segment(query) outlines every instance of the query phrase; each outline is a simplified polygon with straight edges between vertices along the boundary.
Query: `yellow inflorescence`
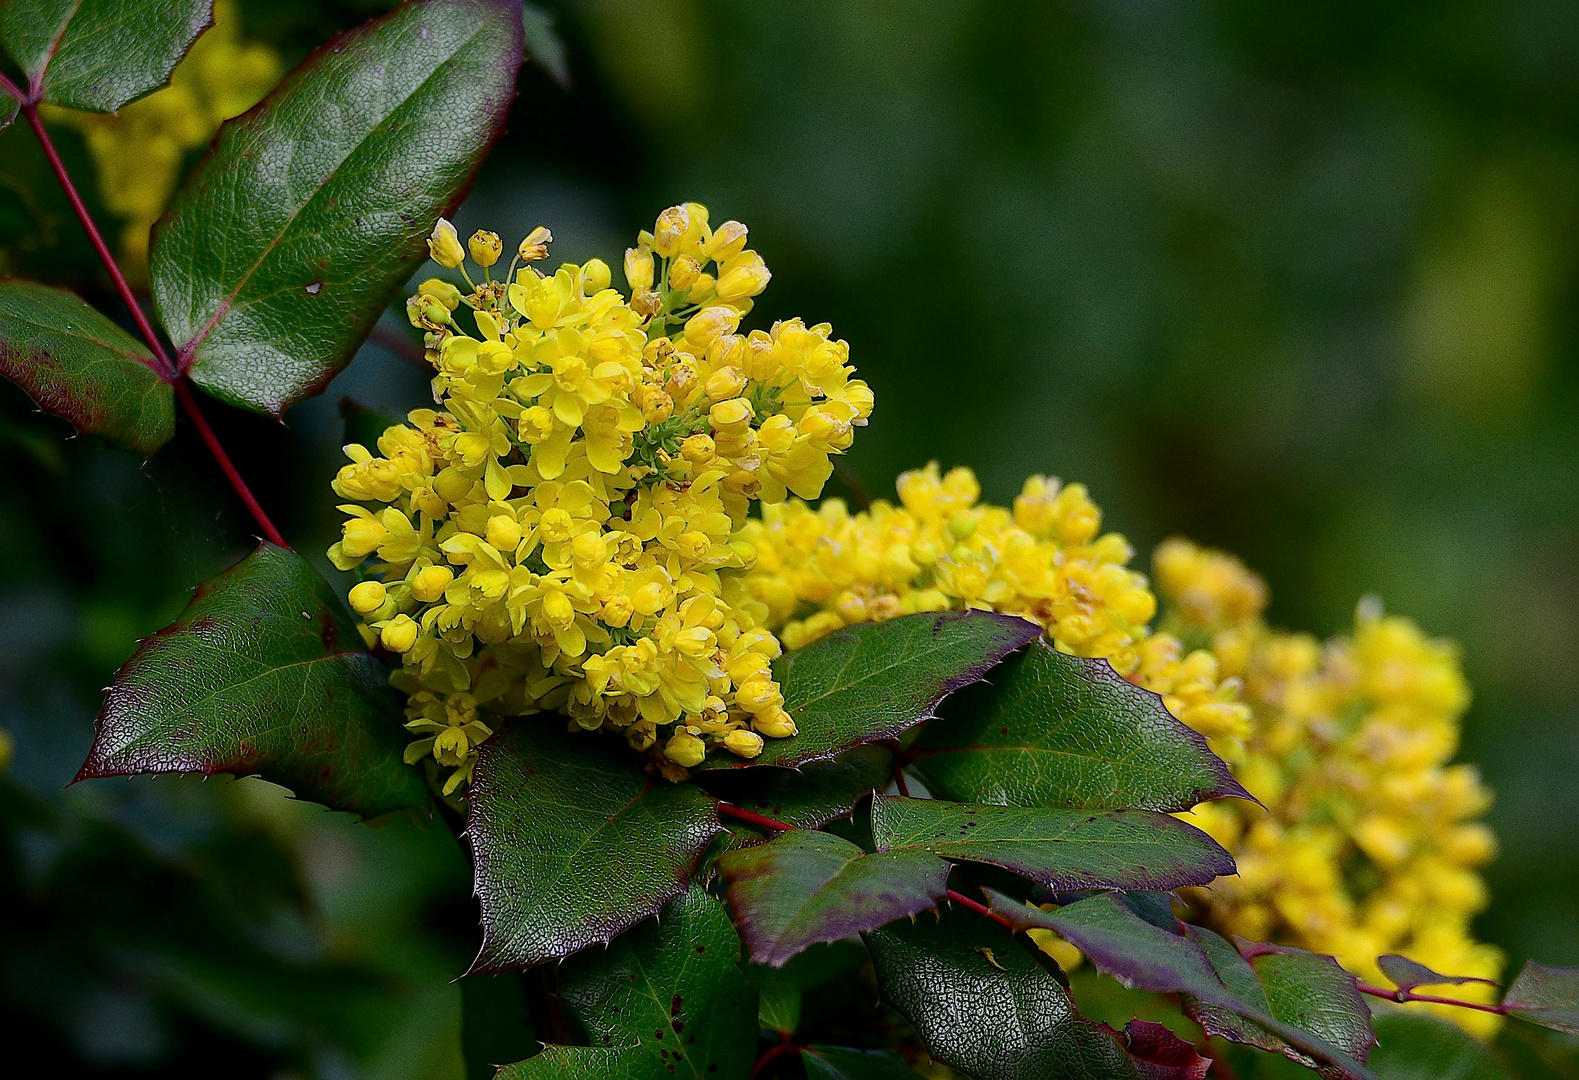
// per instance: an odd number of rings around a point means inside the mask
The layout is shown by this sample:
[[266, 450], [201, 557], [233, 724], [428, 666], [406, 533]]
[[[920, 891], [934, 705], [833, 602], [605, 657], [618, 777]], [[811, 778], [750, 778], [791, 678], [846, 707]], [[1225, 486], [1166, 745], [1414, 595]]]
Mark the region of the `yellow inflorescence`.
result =
[[[1426, 638], [1410, 620], [1384, 616], [1372, 600], [1360, 604], [1353, 634], [1328, 641], [1269, 629], [1260, 617], [1267, 598], [1264, 584], [1232, 557], [1175, 539], [1159, 547], [1154, 558], [1158, 590], [1169, 607], [1163, 625], [1208, 643], [1225, 673], [1242, 680], [1253, 721], [1236, 775], [1267, 809], [1232, 799], [1204, 805], [1188, 816], [1233, 852], [1240, 874], [1193, 893], [1190, 900], [1217, 928], [1255, 940], [1276, 940], [1335, 955], [1346, 968], [1370, 981], [1383, 981], [1375, 957], [1395, 951], [1445, 973], [1495, 979], [1504, 961], [1498, 949], [1475, 941], [1468, 924], [1488, 899], [1477, 869], [1495, 854], [1495, 836], [1478, 818], [1491, 800], [1471, 765], [1450, 765], [1470, 694], [1452, 644]], [[1495, 1032], [1501, 1018], [1480, 1012], [1442, 1007], [1441, 1014], [1484, 1036]], [[1495, 988], [1472, 983], [1455, 989], [1457, 997], [1493, 1001]]]
[[107, 209], [121, 219], [120, 254], [133, 278], [145, 276], [150, 229], [171, 200], [186, 155], [208, 144], [225, 120], [241, 114], [258, 102], [280, 78], [281, 60], [270, 46], [242, 41], [239, 14], [235, 0], [216, 0], [213, 27], [201, 36], [173, 72], [170, 85], [107, 116], [48, 107], [48, 118], [80, 129], [96, 168], [99, 193]]
[[1134, 551], [1122, 535], [1101, 532], [1101, 515], [1083, 485], [1037, 476], [1028, 479], [1011, 509], [979, 503], [980, 485], [970, 469], [956, 468], [943, 475], [934, 464], [899, 477], [897, 506], [879, 499], [869, 510], [853, 514], [838, 500], [827, 500], [816, 510], [796, 501], [764, 507], [762, 521], [748, 523], [743, 535], [758, 551], [757, 569], [746, 578], [746, 590], [768, 608], [770, 626], [792, 650], [845, 625], [920, 611], [973, 607], [1019, 614], [1040, 624], [1055, 647], [1077, 655], [1106, 658], [1121, 674], [1164, 695], [1171, 709], [1209, 737], [1216, 750], [1231, 760], [1238, 756], [1249, 719], [1248, 710], [1235, 700], [1236, 684], [1218, 682], [1217, 660], [1204, 650], [1187, 654], [1177, 638], [1148, 632], [1157, 605], [1145, 578], [1127, 567]]
[[[446, 794], [469, 776], [477, 744], [492, 734], [487, 717], [563, 709], [579, 729], [615, 729], [642, 751], [664, 740], [656, 759], [665, 775], [679, 779], [715, 745], [744, 758], [760, 754], [764, 739], [796, 732], [769, 666], [781, 647], [739, 581], [758, 556], [743, 530], [751, 503], [815, 497], [873, 407], [870, 389], [852, 376], [847, 344], [797, 319], [741, 334], [738, 326], [771, 276], [737, 221], [710, 228], [705, 207], [688, 204], [667, 209], [624, 257], [630, 299], [610, 287], [610, 269], [600, 259], [539, 273], [552, 236], [541, 227], [523, 240], [500, 280], [488, 271], [504, 254], [498, 236], [479, 231], [466, 246], [443, 219], [429, 241], [434, 261], [461, 272], [467, 289], [431, 279], [409, 300], [408, 314], [425, 333], [437, 409], [419, 409], [379, 438], [379, 456], [356, 444], [333, 484], [349, 517], [329, 558], [343, 570], [371, 561], [373, 576], [349, 594], [369, 637], [404, 659], [397, 678], [410, 696], [411, 761], [430, 757], [451, 770]], [[477, 284], [464, 267], [468, 256], [485, 271]]]

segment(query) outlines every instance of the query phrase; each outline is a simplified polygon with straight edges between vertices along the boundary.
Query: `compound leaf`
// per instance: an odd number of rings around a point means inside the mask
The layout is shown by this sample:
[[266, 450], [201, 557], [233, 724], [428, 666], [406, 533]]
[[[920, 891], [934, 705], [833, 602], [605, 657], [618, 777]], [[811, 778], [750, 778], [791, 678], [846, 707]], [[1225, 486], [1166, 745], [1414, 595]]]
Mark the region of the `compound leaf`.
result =
[[1529, 961], [1505, 993], [1503, 1004], [1511, 1014], [1536, 1024], [1573, 1035], [1579, 1035], [1579, 968], [1557, 968]]
[[721, 855], [715, 863], [728, 884], [727, 899], [753, 962], [778, 967], [812, 944], [835, 941], [935, 907], [947, 894], [948, 863], [924, 851], [904, 851], [869, 855], [853, 843], [828, 833], [793, 829], [763, 844]]
[[912, 614], [883, 622], [859, 624], [841, 629], [799, 650], [785, 653], [773, 666], [785, 698], [784, 707], [795, 720], [799, 733], [792, 739], [770, 740], [760, 757], [748, 761], [710, 760], [708, 766], [719, 768], [777, 765], [794, 767], [832, 758], [857, 745], [891, 739], [932, 716], [934, 708], [949, 694], [979, 680], [1003, 658], [1041, 635], [1040, 627], [1019, 617], [979, 611]]
[[172, 387], [155, 373], [153, 356], [141, 342], [71, 292], [27, 281], [0, 281], [0, 372], [21, 387], [42, 410], [68, 420], [79, 432], [99, 434], [133, 450], [151, 455], [174, 434], [174, 397]]
[[714, 800], [694, 784], [673, 784], [646, 776], [640, 759], [622, 744], [612, 748], [593, 735], [565, 733], [561, 716], [534, 716], [514, 720], [482, 745], [469, 793], [466, 835], [473, 854], [475, 889], [482, 908], [483, 944], [471, 970], [489, 971], [528, 966], [607, 941], [657, 912], [670, 900], [684, 892], [693, 870], [719, 828]]
[[1092, 1077], [1133, 1080], [1140, 1075], [1112, 1029], [1089, 1022], [1078, 1014], [1059, 978], [1046, 967], [1040, 953], [1022, 937], [1013, 937], [982, 917], [950, 907], [940, 921], [924, 916], [914, 922], [902, 920], [865, 934], [882, 997], [912, 1024], [934, 1058], [981, 1080], [1088, 1080]]
[[873, 838], [879, 850], [925, 850], [946, 858], [992, 864], [1010, 870], [1058, 892], [1104, 888], [1165, 891], [1186, 886], [1205, 885], [1218, 876], [1235, 873], [1233, 858], [1206, 834], [1168, 815], [1145, 811], [1096, 811], [1007, 807], [876, 795], [872, 807]]
[[756, 993], [738, 969], [739, 941], [719, 902], [698, 885], [669, 903], [657, 921], [637, 928], [614, 943], [607, 952], [589, 952], [567, 962], [561, 970], [561, 997], [589, 1034], [593, 1047], [548, 1046], [541, 1054], [502, 1070], [498, 1080], [530, 1080], [537, 1077], [620, 1077], [644, 1080], [677, 1077], [701, 1080], [747, 1076], [758, 1040]]
[[198, 36], [212, 25], [212, 0], [12, 0], [0, 7], [0, 40], [27, 76], [34, 99], [84, 111], [111, 112], [167, 83], [173, 70]]
[[349, 360], [393, 295], [425, 254], [424, 239], [439, 216], [455, 206], [502, 127], [523, 55], [520, 0], [410, 0], [388, 15], [348, 32], [317, 51], [253, 110], [225, 124], [215, 144], [155, 231], [149, 274], [161, 317], [193, 379], [218, 398], [274, 416], [319, 389]]
[[299, 797], [366, 816], [429, 802], [421, 775], [402, 761], [403, 712], [382, 666], [367, 652], [328, 584], [295, 552], [265, 543], [235, 567], [202, 585], [177, 622], [144, 641], [115, 678], [98, 721], [93, 745], [77, 779], [173, 772], [255, 775], [290, 788]]
[[1170, 715], [1159, 696], [1123, 680], [1106, 661], [1070, 656], [1039, 641], [995, 670], [991, 685], [974, 686], [948, 700], [939, 718], [928, 725], [913, 748], [914, 766], [934, 795], [958, 801], [1034, 807], [1184, 811], [1202, 801], [1225, 796], [1249, 797], [1222, 761], [1210, 752], [1204, 738]]

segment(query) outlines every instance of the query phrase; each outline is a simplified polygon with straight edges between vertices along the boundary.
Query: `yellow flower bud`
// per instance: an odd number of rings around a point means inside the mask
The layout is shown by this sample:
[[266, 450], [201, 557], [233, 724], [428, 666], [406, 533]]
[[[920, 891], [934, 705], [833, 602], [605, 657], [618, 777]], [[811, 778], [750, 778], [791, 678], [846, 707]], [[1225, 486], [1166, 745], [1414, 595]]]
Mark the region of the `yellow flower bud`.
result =
[[709, 413], [709, 421], [715, 429], [725, 430], [746, 426], [755, 414], [749, 400], [737, 397], [712, 404]]
[[764, 736], [772, 738], [785, 738], [795, 735], [797, 731], [795, 723], [786, 711], [781, 707], [752, 717], [752, 727]]
[[730, 260], [716, 281], [716, 291], [719, 298], [727, 302], [731, 302], [759, 295], [766, 287], [772, 275], [756, 252], [746, 252]]
[[671, 761], [686, 768], [691, 768], [701, 764], [706, 755], [706, 746], [701, 739], [682, 731], [671, 737], [664, 747], [664, 755]]
[[697, 260], [688, 255], [682, 255], [675, 259], [670, 269], [668, 280], [670, 288], [683, 291], [691, 288], [697, 281], [701, 273], [701, 265]]
[[586, 293], [590, 295], [609, 288], [611, 281], [611, 272], [607, 263], [597, 258], [591, 258], [582, 267], [584, 285]]
[[727, 749], [738, 756], [749, 759], [758, 756], [763, 749], [764, 741], [761, 736], [743, 728], [739, 728], [729, 732], [723, 739], [724, 744]]
[[713, 234], [704, 247], [707, 257], [721, 263], [742, 251], [747, 240], [748, 232], [747, 227], [739, 221], [730, 220], [722, 224]]
[[714, 401], [721, 401], [739, 396], [746, 388], [746, 379], [739, 369], [725, 366], [713, 372], [704, 385], [704, 393]]
[[387, 594], [385, 587], [382, 583], [375, 581], [364, 581], [352, 587], [348, 598], [351, 606], [358, 614], [367, 615], [375, 611], [384, 604]]
[[441, 598], [445, 589], [453, 579], [453, 571], [444, 566], [428, 566], [418, 571], [411, 580], [411, 586], [413, 597], [422, 603], [434, 603]]
[[461, 302], [462, 295], [459, 289], [451, 283], [435, 278], [430, 278], [421, 283], [418, 288], [418, 295], [436, 301], [449, 311], [455, 310]]
[[500, 237], [495, 233], [479, 229], [468, 241], [468, 246], [472, 259], [479, 265], [486, 268], [495, 264], [502, 254], [503, 246]]
[[685, 323], [684, 334], [685, 341], [695, 349], [703, 350], [721, 335], [733, 333], [739, 323], [740, 313], [731, 308], [718, 305], [703, 308]]
[[658, 217], [655, 226], [653, 248], [660, 255], [666, 258], [674, 256], [679, 250], [680, 246], [691, 226], [691, 213], [687, 206], [673, 206], [663, 211]]
[[487, 522], [486, 531], [486, 538], [490, 546], [501, 552], [513, 552], [519, 544], [522, 533], [520, 525], [512, 515], [499, 514], [490, 517]]
[[380, 640], [385, 649], [395, 653], [404, 653], [410, 650], [415, 644], [419, 635], [419, 625], [407, 615], [401, 614], [388, 622], [380, 629]]
[[465, 260], [465, 252], [460, 243], [456, 229], [447, 219], [440, 217], [428, 240], [428, 246], [431, 258], [440, 265], [452, 269], [460, 267]]
[[626, 249], [623, 267], [627, 282], [632, 289], [651, 289], [654, 278], [654, 261], [652, 252], [644, 247]]
[[524, 262], [540, 261], [548, 257], [548, 249], [547, 245], [553, 241], [552, 233], [547, 227], [539, 226], [532, 230], [521, 242], [518, 249], [518, 258]]

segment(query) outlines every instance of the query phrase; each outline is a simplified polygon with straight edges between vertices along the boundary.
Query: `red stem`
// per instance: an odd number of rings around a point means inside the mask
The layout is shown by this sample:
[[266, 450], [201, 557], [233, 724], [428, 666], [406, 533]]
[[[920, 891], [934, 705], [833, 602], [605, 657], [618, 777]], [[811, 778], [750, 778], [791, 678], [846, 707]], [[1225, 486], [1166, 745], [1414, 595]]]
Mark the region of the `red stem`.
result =
[[16, 99], [20, 103], [26, 100], [27, 96], [20, 88], [0, 71], [0, 91], [7, 93]]
[[1012, 933], [1016, 932], [1016, 927], [1012, 922], [1003, 916], [990, 910], [987, 906], [976, 901], [953, 889], [948, 889], [947, 894], [949, 899], [969, 909], [1002, 925]]
[[791, 1053], [799, 1053], [804, 1047], [786, 1039], [775, 1046], [771, 1047], [760, 1056], [754, 1066], [750, 1075], [754, 1077], [761, 1073], [768, 1063], [777, 1057]]
[[137, 327], [161, 366], [152, 368], [165, 382], [173, 382], [178, 376], [175, 366], [133, 295], [127, 282], [90, 215], [49, 136], [34, 104], [24, 102], [22, 109], [34, 131], [54, 173], [64, 190], [80, 222], [87, 233], [123, 301], [130, 311]]
[[18, 92], [8, 79], [0, 87], [23, 101], [21, 107], [74, 211], [157, 362], [149, 367], [164, 381], [173, 384], [175, 394], [235, 492], [250, 512], [266, 539], [280, 547], [289, 546], [248, 487], [202, 414], [188, 381], [167, 352], [135, 297], [70, 177], [37, 111], [36, 103]]
[[1356, 988], [1362, 993], [1400, 1003], [1419, 1002], [1440, 1004], [1459, 1007], [1501, 1015], [1506, 1015], [1508, 1011], [1505, 1006], [1471, 1002], [1431, 995], [1416, 994], [1411, 990], [1389, 990], [1365, 984], [1360, 982]]
[[767, 829], [778, 831], [792, 831], [797, 827], [726, 803], [720, 802], [717, 806], [717, 812], [722, 816], [732, 817], [743, 822]]
[[288, 548], [288, 544], [269, 518], [242, 478], [199, 409], [198, 403], [191, 391], [189, 381], [183, 378], [174, 383], [175, 393], [212, 455], [238, 495], [251, 513], [266, 539], [280, 547]]

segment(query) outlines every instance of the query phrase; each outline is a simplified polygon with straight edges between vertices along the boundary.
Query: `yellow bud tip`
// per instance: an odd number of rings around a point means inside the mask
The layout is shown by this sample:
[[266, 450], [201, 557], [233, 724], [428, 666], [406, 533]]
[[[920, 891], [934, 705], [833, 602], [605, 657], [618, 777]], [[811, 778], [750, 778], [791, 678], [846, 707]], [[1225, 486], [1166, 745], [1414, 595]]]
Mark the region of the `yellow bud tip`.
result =
[[447, 219], [440, 217], [428, 239], [428, 246], [431, 258], [440, 265], [451, 269], [460, 268], [465, 258], [465, 252], [460, 243], [456, 229]]
[[385, 587], [382, 583], [375, 581], [365, 581], [356, 585], [350, 590], [348, 598], [351, 606], [358, 614], [367, 615], [375, 611], [384, 604], [387, 594]]
[[380, 631], [380, 640], [383, 646], [391, 652], [403, 654], [411, 649], [415, 644], [419, 634], [419, 627], [410, 617], [403, 614], [397, 616], [384, 625]]
[[539, 261], [548, 258], [548, 246], [553, 240], [553, 236], [550, 230], [543, 226], [538, 226], [521, 241], [518, 250], [518, 258], [524, 262]]
[[479, 265], [486, 268], [495, 264], [502, 255], [503, 247], [500, 237], [495, 233], [479, 229], [468, 241], [468, 246], [472, 259]]
[[669, 760], [686, 768], [691, 768], [701, 764], [706, 754], [706, 747], [702, 740], [685, 732], [681, 732], [674, 735], [665, 746], [664, 753]]

